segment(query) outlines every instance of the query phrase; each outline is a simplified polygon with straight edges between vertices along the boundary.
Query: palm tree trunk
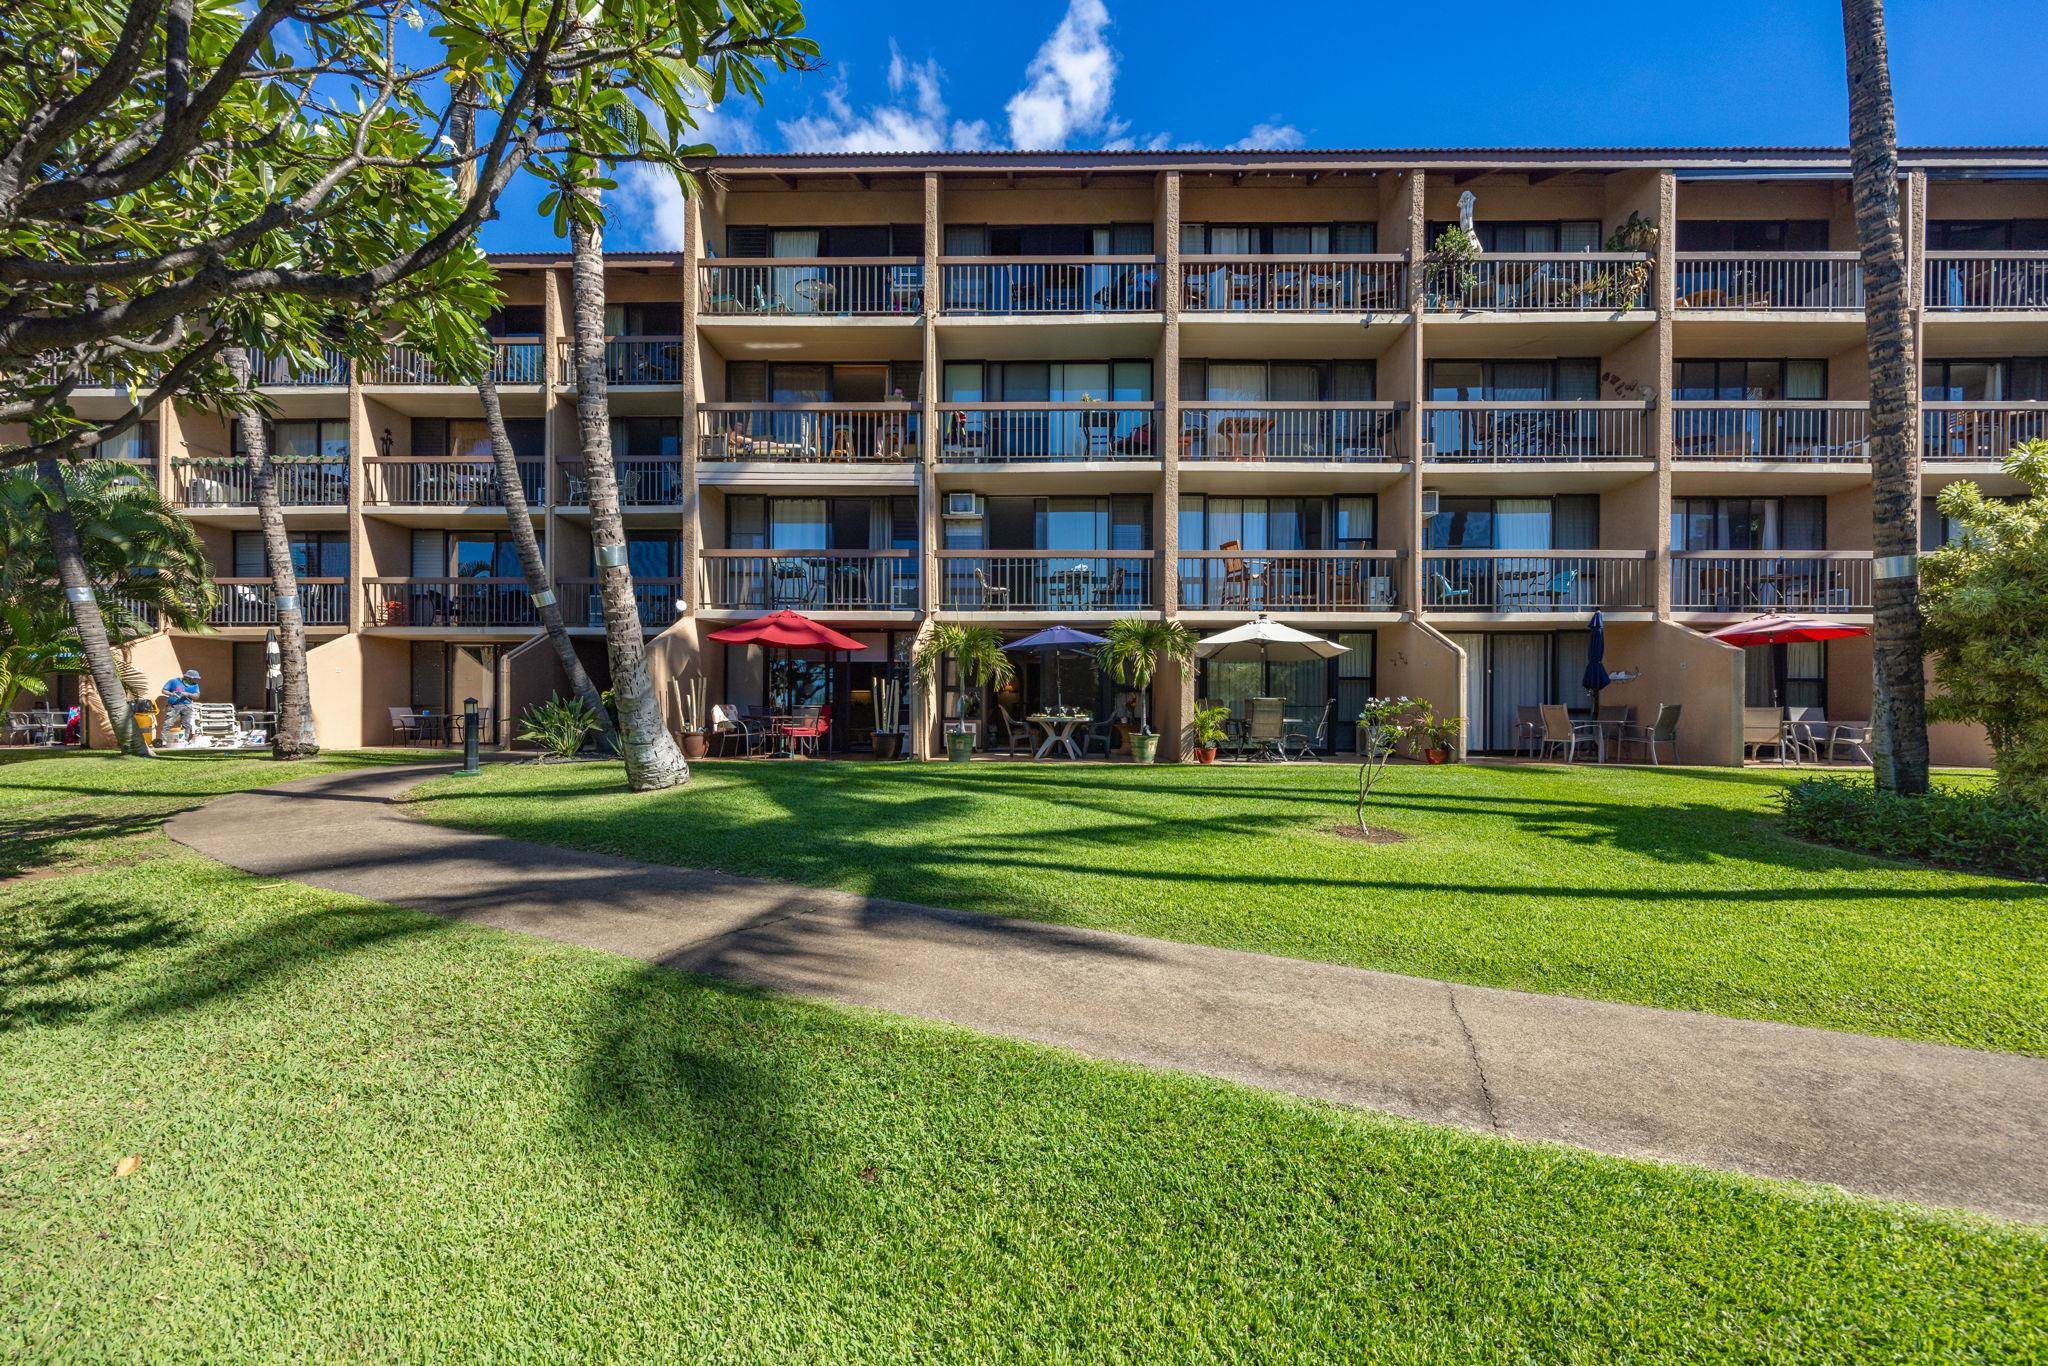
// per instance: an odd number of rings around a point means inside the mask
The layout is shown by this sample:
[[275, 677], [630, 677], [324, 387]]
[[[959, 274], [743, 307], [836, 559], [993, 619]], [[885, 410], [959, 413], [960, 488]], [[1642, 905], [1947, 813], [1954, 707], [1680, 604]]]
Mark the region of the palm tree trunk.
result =
[[52, 458], [38, 463], [38, 475], [51, 491], [47, 525], [60, 584], [91, 675], [122, 753], [147, 758], [153, 754], [137, 723], [121, 677], [121, 671], [96, 598], [77, 529], [71, 513], [60, 464]]
[[[647, 670], [644, 639], [629, 563], [610, 434], [610, 417], [605, 372], [605, 289], [600, 229], [572, 216], [572, 319], [580, 444], [589, 490], [592, 530], [622, 757], [631, 791], [650, 791], [688, 782], [688, 763], [667, 729]], [[573, 192], [594, 211], [599, 210], [599, 190], [581, 186]]]
[[[271, 584], [279, 647], [281, 676], [276, 721], [272, 737], [272, 756], [280, 760], [309, 757], [319, 752], [310, 703], [304, 611], [272, 458], [261, 416], [252, 404], [235, 413], [234, 420], [250, 473]], [[239, 387], [247, 394], [253, 387], [250, 362], [246, 351], [240, 347], [227, 349], [224, 358]]]
[[1872, 752], [1877, 787], [1912, 795], [1928, 791], [1928, 767], [1924, 666], [1917, 574], [1920, 487], [1916, 340], [1912, 330], [1899, 200], [1896, 125], [1888, 69], [1882, 0], [1843, 0], [1854, 207], [1865, 285], [1870, 396], [1869, 441], [1872, 466], [1874, 581]]
[[558, 662], [567, 677], [572, 693], [598, 716], [601, 735], [611, 741], [611, 724], [600, 694], [585, 669], [566, 630], [563, 616], [532, 522], [519, 471], [517, 459], [505, 427], [499, 395], [494, 377], [487, 370], [477, 385], [493, 453], [502, 500], [527, 586]]

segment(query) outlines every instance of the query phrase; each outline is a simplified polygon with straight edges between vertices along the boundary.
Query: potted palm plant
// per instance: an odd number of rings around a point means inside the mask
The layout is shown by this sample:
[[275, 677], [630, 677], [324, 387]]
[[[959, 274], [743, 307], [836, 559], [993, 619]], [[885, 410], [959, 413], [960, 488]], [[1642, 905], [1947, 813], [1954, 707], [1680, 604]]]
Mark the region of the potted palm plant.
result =
[[1113, 680], [1130, 687], [1140, 696], [1140, 728], [1128, 737], [1134, 761], [1149, 764], [1155, 760], [1158, 738], [1149, 727], [1149, 686], [1160, 661], [1167, 659], [1183, 664], [1192, 659], [1195, 639], [1187, 627], [1178, 621], [1128, 618], [1113, 621], [1105, 631], [1105, 642], [1099, 649], [1100, 663]]
[[892, 760], [902, 757], [904, 738], [900, 720], [902, 683], [894, 677], [877, 678], [873, 688], [876, 723], [873, 738], [875, 758], [883, 760]]
[[959, 676], [957, 721], [947, 727], [946, 743], [949, 760], [964, 761], [971, 757], [975, 736], [966, 716], [971, 698], [986, 687], [1007, 682], [1013, 674], [1012, 659], [1003, 651], [1001, 634], [992, 627], [942, 623], [936, 626], [915, 651], [913, 662], [917, 677], [929, 688], [941, 687], [944, 660], [951, 656]]
[[1227, 733], [1225, 723], [1230, 714], [1229, 708], [1225, 706], [1198, 707], [1193, 714], [1192, 725], [1194, 736], [1193, 756], [1198, 763], [1210, 764], [1215, 761], [1219, 748]]

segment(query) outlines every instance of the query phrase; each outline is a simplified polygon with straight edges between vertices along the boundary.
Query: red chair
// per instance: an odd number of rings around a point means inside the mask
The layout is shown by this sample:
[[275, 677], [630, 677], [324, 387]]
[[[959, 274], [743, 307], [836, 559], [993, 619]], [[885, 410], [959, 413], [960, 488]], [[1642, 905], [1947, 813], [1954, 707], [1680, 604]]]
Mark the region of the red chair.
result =
[[783, 724], [780, 729], [793, 754], [801, 756], [815, 756], [823, 737], [828, 733], [830, 725], [830, 707], [820, 707], [817, 716], [805, 720]]

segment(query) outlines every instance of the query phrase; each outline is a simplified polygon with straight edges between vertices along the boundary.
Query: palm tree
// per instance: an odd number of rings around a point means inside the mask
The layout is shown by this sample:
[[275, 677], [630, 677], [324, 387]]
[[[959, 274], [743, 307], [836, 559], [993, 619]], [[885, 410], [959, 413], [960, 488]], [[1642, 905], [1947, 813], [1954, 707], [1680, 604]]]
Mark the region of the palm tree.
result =
[[47, 692], [46, 678], [55, 674], [80, 672], [83, 665], [70, 615], [55, 604], [46, 602], [0, 603], [0, 714], [11, 710], [17, 698], [24, 693], [40, 696]]
[[1140, 734], [1152, 735], [1149, 724], [1150, 684], [1158, 665], [1168, 659], [1184, 667], [1193, 657], [1195, 638], [1187, 626], [1177, 620], [1126, 618], [1111, 622], [1105, 633], [1105, 642], [1098, 652], [1103, 670], [1115, 681], [1124, 683], [1139, 693], [1141, 712]]
[[605, 369], [605, 290], [601, 229], [603, 211], [599, 189], [585, 183], [569, 192], [582, 204], [570, 213], [573, 344], [580, 448], [588, 484], [592, 532], [617, 720], [617, 736], [631, 791], [659, 790], [688, 782], [688, 762], [667, 729], [647, 670], [643, 630], [632, 580], [610, 436], [610, 417]]
[[959, 675], [958, 720], [964, 732], [971, 698], [987, 686], [1007, 683], [1015, 674], [1011, 658], [1003, 649], [1002, 635], [993, 627], [940, 623], [919, 644], [912, 660], [917, 678], [929, 689], [939, 688], [945, 658], [952, 657]]
[[277, 718], [272, 737], [272, 756], [281, 760], [313, 756], [319, 751], [310, 702], [304, 611], [265, 425], [254, 398], [249, 356], [245, 348], [229, 348], [223, 356], [244, 400], [233, 416], [250, 474], [272, 591], [279, 650], [280, 683]]
[[1872, 752], [1877, 786], [1914, 795], [1929, 789], [1924, 664], [1916, 560], [1919, 544], [1918, 362], [1909, 313], [1905, 250], [1899, 205], [1896, 125], [1889, 77], [1882, 0], [1843, 0], [1854, 208], [1865, 286], [1870, 397], [1869, 446], [1872, 468], [1874, 575]]

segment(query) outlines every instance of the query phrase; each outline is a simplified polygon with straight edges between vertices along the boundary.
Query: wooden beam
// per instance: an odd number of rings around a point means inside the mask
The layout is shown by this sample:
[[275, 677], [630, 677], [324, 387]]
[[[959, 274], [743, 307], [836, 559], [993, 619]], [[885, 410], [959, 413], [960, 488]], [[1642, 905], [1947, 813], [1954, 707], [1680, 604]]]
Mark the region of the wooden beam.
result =
[[1234, 173], [1232, 177], [1232, 183], [1233, 187], [1242, 185], [1247, 175], [1246, 171], [1241, 170]]
[[1453, 186], [1461, 186], [1481, 178], [1492, 173], [1492, 168], [1466, 170], [1457, 172], [1453, 176]]
[[1527, 177], [1527, 185], [1535, 186], [1567, 173], [1563, 168], [1557, 168], [1530, 172]]

